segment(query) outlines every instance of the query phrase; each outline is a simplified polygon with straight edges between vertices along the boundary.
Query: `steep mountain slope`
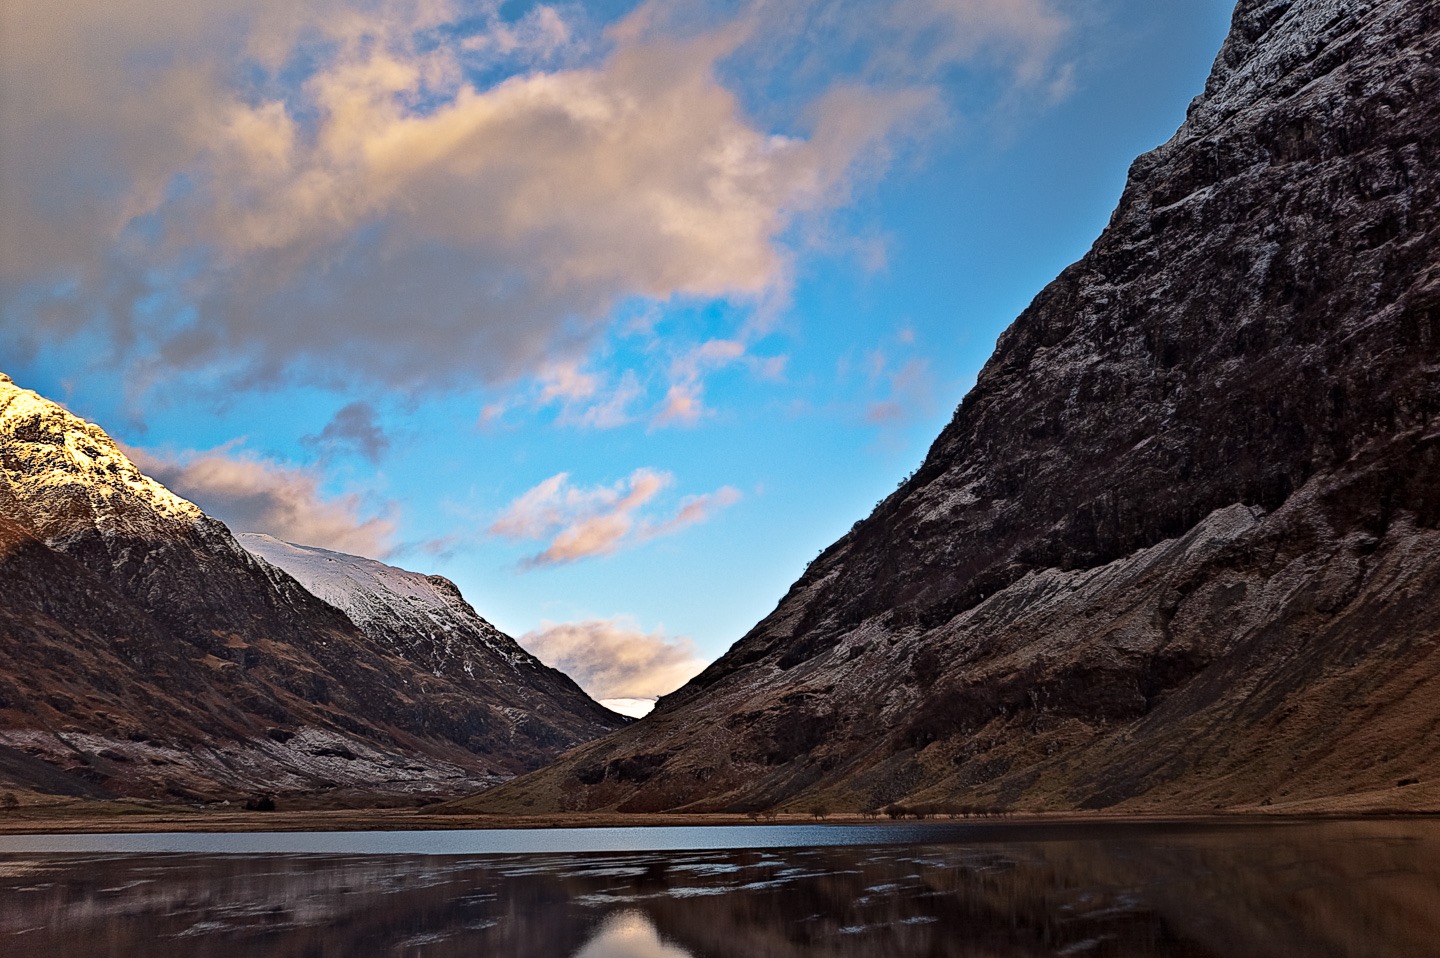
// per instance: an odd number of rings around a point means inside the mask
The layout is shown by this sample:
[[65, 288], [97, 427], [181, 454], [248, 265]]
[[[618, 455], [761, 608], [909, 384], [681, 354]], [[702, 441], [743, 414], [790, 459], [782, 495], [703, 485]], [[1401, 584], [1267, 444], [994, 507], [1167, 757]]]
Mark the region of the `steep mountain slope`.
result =
[[263, 534], [243, 533], [236, 538], [247, 551], [288, 574], [310, 592], [346, 614], [364, 634], [383, 647], [433, 675], [471, 686], [471, 693], [492, 711], [510, 709], [544, 721], [558, 730], [570, 727], [575, 736], [592, 736], [594, 729], [615, 728], [622, 720], [585, 694], [567, 675], [545, 665], [477, 613], [451, 581], [441, 576], [417, 573], [365, 558], [313, 547], [288, 543]]
[[1242, 0], [1206, 88], [1171, 141], [1137, 160], [1106, 233], [1017, 319], [915, 474], [811, 565], [773, 613], [647, 719], [538, 773], [481, 795], [466, 807], [741, 808], [816, 801], [849, 808], [899, 801], [963, 801], [1031, 807], [1226, 807], [1358, 796], [1373, 806], [1413, 804], [1421, 790], [1396, 783], [1440, 776], [1440, 343], [1440, 6], [1409, 0]]
[[[529, 686], [505, 677], [436, 674], [360, 631], [345, 614], [306, 591], [290, 576], [241, 548], [224, 526], [140, 473], [104, 432], [0, 375], [0, 743], [112, 794], [218, 797], [256, 791], [454, 792], [532, 769], [579, 741], [602, 734], [622, 721], [588, 700], [549, 700], [547, 694], [567, 683], [553, 675]], [[0, 768], [16, 784], [47, 788], [17, 760]]]

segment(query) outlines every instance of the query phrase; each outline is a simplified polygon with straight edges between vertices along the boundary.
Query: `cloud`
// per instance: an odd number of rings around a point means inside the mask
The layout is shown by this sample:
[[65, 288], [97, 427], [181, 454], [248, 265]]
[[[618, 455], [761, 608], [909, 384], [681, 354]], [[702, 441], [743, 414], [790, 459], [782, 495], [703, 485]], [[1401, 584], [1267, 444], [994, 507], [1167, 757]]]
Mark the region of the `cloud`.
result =
[[704, 379], [710, 373], [737, 364], [747, 365], [753, 374], [765, 379], [777, 379], [783, 374], [787, 361], [785, 356], [753, 356], [743, 341], [735, 339], [711, 339], [682, 352], [671, 361], [669, 372], [671, 382], [664, 399], [651, 420], [651, 428], [695, 425], [710, 412], [703, 402]]
[[572, 410], [568, 407], [559, 419], [560, 424], [597, 429], [609, 429], [618, 427], [634, 421], [632, 407], [644, 397], [644, 391], [633, 371], [627, 370], [607, 395], [582, 409]]
[[670, 385], [664, 400], [652, 421], [652, 425], [657, 427], [675, 425], [692, 425], [698, 422], [705, 411], [701, 396], [701, 384], [697, 381], [688, 381]]
[[581, 371], [577, 363], [554, 364], [541, 371], [539, 379], [543, 389], [537, 401], [542, 405], [557, 401], [567, 402], [585, 400], [594, 396], [598, 388], [598, 379], [593, 375]]
[[545, 663], [568, 674], [589, 694], [598, 700], [649, 699], [672, 692], [701, 671], [705, 665], [691, 641], [683, 637], [668, 637], [661, 631], [645, 633], [626, 618], [563, 623], [542, 622], [541, 627], [519, 637], [518, 642]]
[[[10, 299], [6, 316], [9, 337], [30, 348], [89, 329], [152, 370], [222, 369], [233, 377], [295, 377], [331, 382], [357, 371], [403, 389], [509, 379], [593, 339], [618, 303], [636, 297], [757, 297], [786, 282], [789, 256], [781, 238], [794, 218], [845, 201], [850, 171], [932, 98], [922, 90], [878, 90], [817, 102], [809, 136], [772, 134], [749, 117], [716, 69], [749, 36], [734, 23], [686, 37], [648, 30], [640, 14], [593, 44], [607, 53], [566, 61], [581, 44], [555, 7], [509, 23], [492, 3], [478, 20], [443, 2], [324, 2], [298, 10], [272, 0], [221, 0], [214, 5], [146, 0], [119, 8], [93, 1], [56, 15], [45, 0], [17, 0], [7, 23], [0, 128], [5, 150], [3, 274], [30, 292]], [[511, 58], [499, 78], [476, 65], [496, 56]], [[546, 57], [560, 59], [553, 70], [532, 67]]]
[[647, 539], [671, 534], [691, 525], [706, 521], [715, 513], [740, 501], [742, 494], [735, 488], [727, 486], [710, 493], [686, 497], [681, 500], [678, 510], [669, 518], [642, 528], [642, 537]]
[[635, 420], [631, 407], [644, 397], [644, 390], [633, 370], [626, 370], [613, 385], [602, 376], [582, 370], [578, 363], [560, 363], [546, 367], [537, 378], [540, 390], [532, 405], [540, 408], [558, 404], [561, 409], [556, 421], [560, 425], [603, 430], [625, 425]]
[[889, 398], [871, 404], [866, 411], [866, 421], [875, 425], [883, 425], [903, 421], [914, 415], [926, 413], [934, 403], [934, 385], [929, 363], [922, 359], [910, 359], [897, 369], [884, 375]]
[[304, 436], [301, 441], [303, 445], [326, 456], [345, 451], [352, 451], [377, 464], [390, 447], [390, 440], [378, 422], [378, 415], [373, 405], [361, 400], [341, 407], [318, 435]]
[[239, 454], [222, 449], [172, 456], [134, 448], [124, 450], [143, 472], [178, 494], [196, 503], [208, 514], [223, 521], [235, 531], [265, 533], [287, 541], [376, 558], [387, 556], [394, 549], [395, 524], [383, 515], [369, 515], [361, 498], [355, 495], [328, 496], [320, 490], [320, 477], [311, 471]]
[[569, 563], [588, 557], [611, 554], [620, 548], [676, 533], [686, 527], [708, 520], [714, 513], [737, 502], [742, 494], [728, 486], [711, 493], [683, 498], [669, 515], [645, 509], [661, 492], [673, 484], [673, 475], [641, 467], [628, 477], [609, 486], [582, 488], [571, 485], [568, 473], [560, 473], [540, 483], [513, 501], [488, 529], [491, 535], [518, 540], [551, 540], [543, 551], [524, 560], [522, 568]]
[[934, 379], [929, 360], [905, 354], [916, 350], [917, 337], [914, 328], [907, 323], [899, 327], [893, 336], [901, 354], [898, 358], [885, 346], [878, 346], [864, 353], [858, 364], [847, 354], [837, 364], [837, 376], [842, 379], [848, 378], [853, 368], [862, 373], [868, 389], [880, 396], [867, 403], [864, 412], [864, 420], [871, 425], [886, 426], [901, 423], [915, 416], [928, 413], [934, 404]]
[[953, 64], [969, 62], [983, 56], [999, 57], [1013, 64], [1016, 77], [1025, 85], [1053, 84], [1069, 74], [1068, 64], [1057, 62], [1057, 53], [1074, 25], [1053, 0], [904, 0], [891, 6], [887, 20], [901, 42], [881, 48], [897, 59], [886, 62], [894, 69], [915, 71], [925, 76]]
[[[1014, 64], [1017, 77], [1046, 76], [1067, 27], [1049, 0], [895, 0], [865, 5], [748, 3], [740, 14], [697, 14], [706, 4], [649, 3], [603, 32], [577, 7], [537, 4], [516, 20], [495, 0], [314, 0], [131, 0], [9, 0], [0, 16], [0, 268], [2, 340], [23, 355], [60, 342], [104, 342], [138, 384], [192, 371], [252, 385], [285, 378], [336, 384], [360, 375], [406, 391], [512, 381], [582, 352], [604, 331], [618, 304], [687, 297], [772, 302], [793, 274], [793, 226], [849, 203], [855, 190], [883, 170], [896, 145], [940, 112], [931, 76], [949, 62], [989, 57]], [[743, 94], [786, 84], [797, 50], [817, 63], [820, 80], [772, 115], [754, 116]], [[655, 422], [693, 423], [705, 410], [698, 381], [675, 382]], [[600, 426], [632, 415], [599, 403], [574, 421]], [[832, 36], [868, 46], [859, 59]]]

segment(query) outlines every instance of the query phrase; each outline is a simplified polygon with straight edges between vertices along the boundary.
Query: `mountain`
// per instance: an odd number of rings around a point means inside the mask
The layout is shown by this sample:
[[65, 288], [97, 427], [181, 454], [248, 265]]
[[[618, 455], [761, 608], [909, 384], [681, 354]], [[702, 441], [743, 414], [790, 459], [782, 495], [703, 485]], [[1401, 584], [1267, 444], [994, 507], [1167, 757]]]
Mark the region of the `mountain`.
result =
[[1440, 6], [1408, 0], [1242, 0], [1206, 86], [1173, 139], [1135, 161], [1117, 211], [1091, 250], [1044, 290], [1010, 328], [918, 470], [807, 568], [773, 613], [648, 718], [545, 769], [460, 803], [463, 808], [733, 809], [947, 802], [1029, 808], [1440, 807], [1440, 318]]
[[554, 745], [567, 745], [596, 735], [595, 730], [617, 727], [623, 720], [588, 696], [564, 673], [546, 666], [511, 638], [480, 616], [448, 578], [405, 570], [371, 559], [283, 541], [264, 534], [242, 533], [236, 538], [247, 551], [296, 579], [306, 590], [342, 612], [372, 641], [424, 671], [467, 687], [477, 706], [495, 715], [523, 714], [556, 730]]
[[[427, 579], [432, 596], [447, 595], [452, 612], [448, 646], [431, 627], [407, 633], [413, 617], [391, 616], [388, 629], [365, 630], [272, 563], [253, 557], [222, 524], [142, 474], [102, 430], [0, 375], [0, 778], [14, 785], [83, 794], [224, 798], [261, 791], [339, 796], [349, 793], [457, 793], [534, 769], [574, 744], [605, 733], [624, 721], [584, 696], [568, 679], [540, 665], [471, 611], [448, 582]], [[350, 607], [378, 609], [390, 599], [361, 597], [357, 582]], [[390, 569], [387, 580], [406, 583], [414, 574]]]

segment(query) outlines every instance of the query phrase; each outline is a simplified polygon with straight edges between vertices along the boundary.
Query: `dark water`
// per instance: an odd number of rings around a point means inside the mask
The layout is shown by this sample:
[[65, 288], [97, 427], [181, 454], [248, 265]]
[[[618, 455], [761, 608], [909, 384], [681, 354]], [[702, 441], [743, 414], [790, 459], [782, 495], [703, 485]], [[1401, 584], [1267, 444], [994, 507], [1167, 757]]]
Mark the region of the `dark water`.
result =
[[[504, 956], [558, 958], [696, 958], [790, 956], [986, 956], [1214, 956], [1218, 958], [1440, 957], [1440, 821], [1388, 821], [1222, 827], [1107, 826], [889, 827], [867, 830], [820, 829], [823, 840], [890, 843], [816, 845], [816, 829], [654, 829], [534, 833], [391, 834], [383, 850], [367, 835], [50, 837], [0, 839], [0, 956], [32, 956], [196, 956]], [[478, 854], [499, 844], [527, 854]], [[621, 841], [646, 850], [605, 851]]]

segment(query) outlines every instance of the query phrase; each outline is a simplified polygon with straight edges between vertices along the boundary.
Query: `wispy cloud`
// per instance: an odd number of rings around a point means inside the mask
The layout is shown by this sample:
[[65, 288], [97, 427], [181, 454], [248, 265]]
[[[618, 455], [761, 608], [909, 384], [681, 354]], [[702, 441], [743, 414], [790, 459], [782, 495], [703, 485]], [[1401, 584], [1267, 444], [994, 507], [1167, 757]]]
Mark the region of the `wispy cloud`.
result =
[[712, 373], [737, 364], [748, 366], [752, 374], [762, 379], [776, 379], [783, 375], [788, 357], [782, 355], [758, 356], [751, 353], [745, 341], [738, 339], [710, 339], [682, 351], [671, 360], [669, 370], [669, 384], [665, 397], [651, 419], [651, 428], [694, 425], [710, 413], [703, 400], [705, 377]]
[[933, 404], [933, 378], [928, 361], [912, 357], [897, 368], [891, 369], [882, 367], [878, 373], [886, 394], [885, 398], [872, 403], [866, 409], [865, 420], [874, 425], [884, 425], [899, 422], [927, 411]]
[[1053, 84], [1069, 74], [1068, 66], [1057, 56], [1074, 23], [1055, 0], [902, 0], [890, 5], [886, 19], [898, 42], [878, 47], [878, 55], [889, 69], [927, 76], [955, 64], [970, 62], [986, 55], [1012, 63], [1018, 81], [1028, 86]]
[[328, 495], [321, 490], [321, 477], [317, 472], [239, 453], [227, 448], [173, 455], [130, 447], [124, 450], [142, 471], [239, 532], [261, 532], [287, 541], [382, 559], [394, 549], [395, 523], [380, 510], [370, 509], [358, 495]]
[[584, 488], [571, 485], [568, 473], [560, 473], [536, 485], [511, 503], [487, 530], [492, 535], [518, 540], [551, 540], [543, 551], [524, 560], [525, 568], [573, 562], [588, 557], [610, 554], [621, 548], [671, 534], [710, 518], [714, 513], [740, 500], [740, 492], [728, 486], [707, 494], [682, 498], [671, 510], [657, 510], [651, 505], [660, 493], [673, 484], [673, 475], [642, 467], [613, 485]]
[[[645, 391], [633, 370], [627, 370], [613, 382], [603, 375], [585, 370], [576, 361], [549, 365], [536, 377], [539, 392], [530, 404], [537, 408], [558, 406], [560, 411], [555, 420], [559, 425], [598, 430], [613, 429], [633, 422], [635, 418], [633, 407], [643, 399]], [[512, 400], [512, 404], [519, 404], [520, 400]]]
[[669, 637], [662, 631], [644, 632], [627, 618], [561, 623], [542, 622], [541, 627], [519, 637], [518, 642], [547, 664], [567, 673], [591, 696], [602, 701], [619, 699], [650, 700], [673, 691], [700, 672], [706, 666], [691, 641], [684, 637]]

